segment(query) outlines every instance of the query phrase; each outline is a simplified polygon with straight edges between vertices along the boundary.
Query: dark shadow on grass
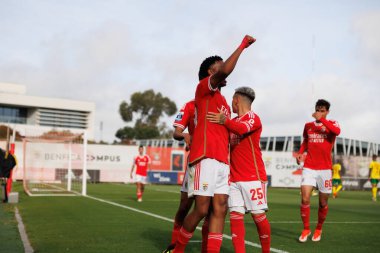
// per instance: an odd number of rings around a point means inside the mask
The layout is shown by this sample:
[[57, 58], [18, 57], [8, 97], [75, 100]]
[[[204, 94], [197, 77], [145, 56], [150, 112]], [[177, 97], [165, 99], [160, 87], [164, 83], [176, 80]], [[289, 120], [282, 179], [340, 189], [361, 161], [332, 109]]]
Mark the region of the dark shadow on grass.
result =
[[[166, 230], [158, 229], [151, 229], [143, 232], [141, 237], [152, 242], [157, 250], [157, 252], [162, 252], [169, 245], [171, 238], [171, 232], [172, 224], [168, 224], [168, 229]], [[195, 246], [194, 243], [190, 243], [187, 248], [186, 252], [193, 253], [197, 253], [201, 251], [201, 242], [197, 242]], [[223, 238], [223, 243], [222, 245], [221, 252], [226, 253], [233, 253], [235, 252], [231, 249], [226, 249], [226, 248], [222, 246], [229, 240], [225, 238]], [[196, 237], [192, 240], [201, 240], [201, 239], [197, 237]], [[199, 234], [199, 231], [194, 232]]]

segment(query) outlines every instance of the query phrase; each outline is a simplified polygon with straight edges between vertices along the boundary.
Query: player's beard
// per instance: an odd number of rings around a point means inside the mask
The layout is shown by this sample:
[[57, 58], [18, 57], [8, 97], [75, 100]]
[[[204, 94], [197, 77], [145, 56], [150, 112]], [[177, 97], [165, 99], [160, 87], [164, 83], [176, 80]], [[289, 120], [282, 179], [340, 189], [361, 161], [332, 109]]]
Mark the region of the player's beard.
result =
[[226, 86], [227, 85], [227, 81], [225, 80], [221, 82], [218, 86], [219, 90], [221, 90], [221, 88]]

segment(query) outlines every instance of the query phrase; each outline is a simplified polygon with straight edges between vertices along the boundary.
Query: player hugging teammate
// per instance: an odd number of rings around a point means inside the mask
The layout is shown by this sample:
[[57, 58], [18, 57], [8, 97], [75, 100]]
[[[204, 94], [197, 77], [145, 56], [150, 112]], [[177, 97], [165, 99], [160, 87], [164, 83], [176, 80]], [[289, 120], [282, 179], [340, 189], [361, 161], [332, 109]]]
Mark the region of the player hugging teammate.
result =
[[[226, 79], [234, 69], [243, 50], [257, 40], [247, 35], [239, 46], [225, 62], [218, 56], [212, 56], [205, 59], [200, 66], [199, 75], [199, 83], [196, 88], [195, 99], [185, 105], [177, 117], [175, 124], [174, 139], [183, 140], [191, 147], [188, 162], [189, 166], [186, 172], [187, 180], [181, 189], [182, 193], [180, 206], [177, 212], [173, 229], [171, 243], [164, 252], [184, 252], [187, 245], [200, 221], [206, 219], [202, 229], [202, 252], [218, 253], [221, 249], [225, 219], [228, 209], [230, 213], [230, 226], [235, 253], [245, 253], [245, 236], [244, 215], [249, 212], [256, 225], [261, 245], [262, 252], [270, 252], [271, 236], [271, 229], [266, 214], [268, 210], [267, 197], [267, 175], [260, 148], [260, 139], [262, 128], [260, 117], [252, 110], [252, 103], [256, 97], [253, 89], [249, 87], [241, 87], [236, 89], [232, 100], [232, 110], [238, 115], [232, 120], [230, 108], [221, 92], [221, 88], [227, 84]], [[303, 153], [307, 153], [303, 170], [301, 190], [302, 194], [301, 213], [304, 229], [299, 239], [300, 242], [305, 242], [310, 234], [309, 216], [310, 210], [310, 197], [313, 187], [318, 186], [320, 193], [320, 199], [318, 217], [318, 224], [313, 236], [313, 241], [321, 240], [322, 226], [328, 212], [327, 199], [331, 191], [331, 152], [336, 136], [341, 132], [337, 122], [326, 119], [330, 105], [326, 100], [318, 100], [313, 115], [316, 121], [305, 124], [303, 143], [297, 159], [299, 164]], [[184, 134], [183, 130], [190, 125], [188, 119], [194, 116], [194, 130], [190, 126], [189, 134]], [[193, 210], [188, 213], [193, 202], [196, 202]], [[194, 107], [194, 115], [187, 113]], [[181, 120], [184, 115], [186, 120]]]

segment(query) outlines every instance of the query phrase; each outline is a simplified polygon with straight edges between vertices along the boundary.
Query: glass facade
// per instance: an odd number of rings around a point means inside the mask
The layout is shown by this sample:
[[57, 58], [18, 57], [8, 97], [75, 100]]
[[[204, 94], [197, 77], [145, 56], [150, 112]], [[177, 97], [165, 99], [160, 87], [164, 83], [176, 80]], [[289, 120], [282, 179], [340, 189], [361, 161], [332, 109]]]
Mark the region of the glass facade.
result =
[[4, 106], [0, 105], [0, 122], [9, 123], [15, 123], [22, 124], [26, 124], [27, 113], [27, 109], [25, 108], [12, 107]]

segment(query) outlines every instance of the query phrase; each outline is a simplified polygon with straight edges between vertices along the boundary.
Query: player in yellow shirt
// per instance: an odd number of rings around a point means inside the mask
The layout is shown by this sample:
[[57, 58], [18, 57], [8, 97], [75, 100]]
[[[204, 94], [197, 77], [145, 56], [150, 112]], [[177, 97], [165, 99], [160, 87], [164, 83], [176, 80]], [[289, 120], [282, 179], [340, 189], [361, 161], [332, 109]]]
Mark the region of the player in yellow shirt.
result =
[[338, 192], [342, 189], [342, 184], [340, 172], [341, 170], [341, 164], [339, 163], [335, 163], [332, 167], [333, 176], [332, 177], [332, 183], [333, 187], [332, 188], [333, 194], [333, 198], [335, 198], [338, 196]]
[[380, 164], [377, 160], [377, 155], [373, 155], [372, 160], [369, 167], [369, 177], [372, 187], [372, 199], [373, 201], [377, 201], [377, 184], [379, 183], [380, 175]]

